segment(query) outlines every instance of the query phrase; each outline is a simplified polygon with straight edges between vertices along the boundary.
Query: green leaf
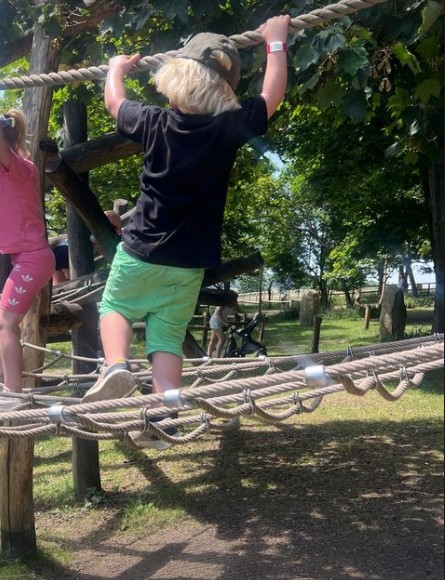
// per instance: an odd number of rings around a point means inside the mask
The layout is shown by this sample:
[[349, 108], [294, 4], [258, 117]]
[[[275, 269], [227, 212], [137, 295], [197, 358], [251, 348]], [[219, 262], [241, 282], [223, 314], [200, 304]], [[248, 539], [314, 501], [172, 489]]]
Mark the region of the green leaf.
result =
[[356, 90], [352, 90], [344, 98], [342, 107], [346, 115], [347, 115], [353, 120], [357, 122], [363, 121], [366, 115], [367, 109], [368, 108], [366, 96], [364, 92]]
[[296, 68], [303, 72], [308, 69], [311, 65], [315, 64], [319, 61], [320, 53], [316, 50], [309, 44], [306, 44], [297, 50], [295, 57], [294, 62]]
[[433, 0], [429, 0], [426, 6], [422, 12], [422, 24], [418, 31], [419, 36], [426, 34], [441, 15], [443, 11], [442, 5], [440, 3]]
[[416, 135], [420, 130], [420, 125], [418, 121], [417, 120], [412, 123], [411, 124], [409, 128], [409, 135], [412, 136]]
[[305, 94], [308, 91], [312, 90], [316, 85], [320, 79], [321, 77], [320, 73], [317, 73], [314, 75], [299, 88], [298, 93], [301, 95]]
[[386, 149], [385, 153], [386, 157], [392, 157], [397, 156], [402, 152], [403, 148], [400, 142], [396, 142]]
[[327, 29], [322, 31], [314, 37], [313, 43], [313, 47], [319, 52], [326, 54], [335, 52], [339, 49], [345, 48], [346, 42], [346, 38], [344, 34], [340, 31], [335, 29]]
[[343, 92], [340, 86], [336, 83], [332, 82], [329, 82], [322, 86], [319, 90], [316, 95], [320, 109], [325, 110], [332, 106], [338, 106], [342, 103]]
[[435, 78], [431, 78], [424, 81], [417, 87], [416, 91], [415, 96], [423, 102], [428, 103], [432, 97], [439, 98], [441, 93], [442, 87], [441, 83]]
[[366, 68], [368, 65], [368, 54], [365, 48], [359, 47], [354, 47], [348, 49], [340, 50], [336, 69], [338, 73], [346, 73], [352, 77], [355, 77], [359, 70]]
[[403, 88], [397, 87], [393, 96], [391, 96], [388, 102], [388, 108], [391, 112], [391, 116], [394, 118], [400, 117], [405, 110], [412, 104], [412, 97], [411, 92]]
[[408, 65], [411, 70], [415, 75], [421, 72], [421, 67], [417, 59], [408, 49], [401, 41], [393, 46], [393, 54], [395, 55], [402, 65]]
[[436, 57], [438, 53], [437, 46], [437, 38], [433, 36], [426, 38], [418, 44], [416, 51], [423, 59], [428, 60]]
[[418, 164], [419, 159], [419, 155], [416, 152], [412, 151], [408, 151], [405, 156], [404, 161], [405, 164], [414, 166]]
[[155, 10], [163, 13], [165, 17], [168, 21], [172, 21], [176, 18], [183, 22], [187, 22], [188, 2], [187, 0], [154, 0], [153, 5]]

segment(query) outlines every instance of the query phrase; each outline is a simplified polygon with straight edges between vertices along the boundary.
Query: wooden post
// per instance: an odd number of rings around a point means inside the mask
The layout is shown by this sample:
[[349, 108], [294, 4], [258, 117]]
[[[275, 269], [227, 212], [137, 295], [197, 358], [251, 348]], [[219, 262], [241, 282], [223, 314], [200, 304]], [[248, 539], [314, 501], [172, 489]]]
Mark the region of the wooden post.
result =
[[319, 353], [320, 340], [321, 336], [321, 328], [323, 320], [324, 319], [320, 316], [315, 316], [314, 319], [313, 335], [311, 353], [315, 354]]
[[[76, 499], [80, 501], [85, 499], [88, 489], [101, 489], [101, 485], [98, 442], [73, 438], [73, 475]], [[70, 202], [67, 202], [67, 219], [71, 274], [73, 278], [93, 273], [95, 268], [93, 246], [90, 239], [90, 233], [84, 222]], [[72, 343], [73, 355], [89, 358], [96, 358], [98, 349], [98, 318], [97, 303], [84, 304], [82, 326], [72, 331]], [[88, 137], [87, 122], [87, 110], [85, 105], [79, 101], [69, 100], [64, 104], [64, 143], [66, 148], [76, 144], [86, 142]], [[89, 374], [95, 370], [95, 364], [74, 360], [72, 367], [73, 374]], [[89, 179], [87, 173], [79, 177], [88, 186]]]
[[[37, 548], [33, 501], [33, 465], [34, 439], [3, 441], [0, 468], [1, 536], [2, 552], [5, 557], [17, 557], [34, 552]], [[39, 148], [39, 143], [46, 135], [51, 105], [52, 89], [45, 87], [25, 91], [24, 110], [29, 122], [29, 133], [31, 137], [31, 157], [41, 171], [43, 170], [43, 156]], [[25, 341], [40, 346], [45, 346], [51, 299], [51, 294], [49, 286], [41, 292], [22, 324], [22, 336]], [[30, 65], [30, 73], [50, 72], [57, 69], [61, 43], [51, 41], [41, 24], [36, 24], [34, 34]], [[43, 365], [44, 353], [33, 350], [25, 350], [23, 369], [29, 372]], [[35, 387], [38, 383], [33, 379], [24, 379], [24, 387]]]
[[[33, 490], [33, 453], [34, 449], [33, 440], [27, 439], [25, 440], [3, 440], [0, 444], [2, 468], [0, 482], [0, 495], [2, 504], [1, 515], [1, 542], [2, 554], [7, 558], [15, 558], [35, 552], [37, 546], [34, 515]], [[9, 460], [8, 469], [4, 466]]]
[[263, 308], [263, 295], [264, 275], [264, 268], [261, 268], [260, 272], [259, 289], [259, 304], [258, 311], [261, 315]]
[[267, 320], [267, 318], [260, 323], [259, 332], [259, 342], [264, 342], [265, 336], [265, 332]]
[[365, 329], [368, 330], [370, 329], [370, 325], [372, 313], [371, 307], [368, 305], [366, 306], [365, 315]]
[[201, 345], [203, 349], [206, 349], [208, 344], [209, 323], [210, 315], [210, 308], [208, 305], [204, 312], [203, 319], [203, 328], [202, 341]]

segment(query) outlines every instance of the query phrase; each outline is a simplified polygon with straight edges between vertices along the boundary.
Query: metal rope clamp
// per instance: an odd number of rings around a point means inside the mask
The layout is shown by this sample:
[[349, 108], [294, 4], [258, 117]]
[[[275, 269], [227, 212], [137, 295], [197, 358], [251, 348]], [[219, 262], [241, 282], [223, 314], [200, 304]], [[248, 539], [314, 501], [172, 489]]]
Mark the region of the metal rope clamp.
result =
[[305, 368], [305, 375], [307, 386], [313, 388], [317, 388], [329, 386], [331, 383], [331, 379], [327, 373], [325, 366], [321, 365], [317, 366], [313, 366]]
[[186, 409], [190, 407], [189, 403], [182, 395], [182, 391], [178, 389], [176, 390], [169, 390], [164, 393], [164, 400], [165, 404], [168, 408], [181, 409]]
[[400, 380], [402, 381], [406, 381], [410, 388], [412, 385], [412, 381], [409, 375], [408, 370], [406, 367], [407, 366], [401, 366], [400, 369]]
[[243, 392], [243, 396], [244, 402], [245, 404], [250, 405], [250, 413], [253, 417], [256, 413], [256, 403], [254, 399], [253, 398], [252, 393], [250, 389], [245, 389]]
[[62, 405], [54, 405], [48, 409], [48, 415], [51, 421], [52, 422], [57, 424], [68, 423], [75, 423], [75, 421], [72, 417], [65, 415], [66, 406]]

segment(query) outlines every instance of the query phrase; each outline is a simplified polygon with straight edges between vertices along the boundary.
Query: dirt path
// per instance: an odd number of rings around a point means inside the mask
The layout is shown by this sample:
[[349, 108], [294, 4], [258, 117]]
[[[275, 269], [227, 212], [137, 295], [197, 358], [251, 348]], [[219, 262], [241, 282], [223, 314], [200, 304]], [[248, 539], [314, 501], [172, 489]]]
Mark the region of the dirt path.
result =
[[[225, 434], [211, 449], [196, 451], [196, 461], [207, 461], [211, 467], [189, 474], [186, 488], [170, 477], [155, 460], [142, 456], [138, 465], [141, 475], [157, 489], [170, 492], [170, 505], [184, 508], [187, 515], [177, 525], [144, 535], [119, 530], [119, 510], [109, 506], [94, 517], [63, 522], [44, 514], [38, 516], [38, 533], [71, 551], [72, 559], [65, 568], [48, 564], [45, 572], [35, 570], [37, 577], [72, 580], [205, 580], [344, 580], [355, 579], [378, 580], [438, 580], [443, 578], [443, 471], [439, 444], [441, 424], [425, 422], [410, 424], [372, 423], [358, 426], [332, 423], [321, 426], [306, 427], [296, 435], [294, 429], [257, 433], [247, 430]], [[173, 452], [165, 461], [176, 461]]]

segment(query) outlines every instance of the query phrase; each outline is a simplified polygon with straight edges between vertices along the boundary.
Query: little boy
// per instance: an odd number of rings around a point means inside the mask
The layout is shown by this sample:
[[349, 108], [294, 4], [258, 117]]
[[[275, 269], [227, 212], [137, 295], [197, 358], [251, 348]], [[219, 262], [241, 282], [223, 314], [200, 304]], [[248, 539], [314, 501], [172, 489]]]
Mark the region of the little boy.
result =
[[[116, 119], [120, 134], [144, 145], [144, 167], [141, 179], [141, 194], [134, 214], [123, 234], [123, 241], [116, 254], [101, 305], [101, 334], [106, 362], [101, 378], [85, 396], [84, 402], [120, 398], [134, 391], [135, 382], [128, 363], [133, 322], [142, 319], [146, 321], [147, 355], [152, 362], [154, 393], [180, 388], [183, 364], [182, 347], [187, 327], [194, 313], [205, 269], [219, 266], [221, 258], [221, 231], [230, 175], [238, 150], [250, 140], [267, 133], [268, 121], [283, 100], [287, 84], [287, 67], [286, 42], [289, 31], [290, 16], [281, 16], [268, 21], [260, 29], [268, 49], [267, 67], [262, 94], [240, 104], [235, 94], [241, 73], [240, 57], [235, 44], [226, 37], [214, 34], [200, 34], [193, 38], [177, 56], [169, 58], [153, 76], [157, 89], [170, 100], [171, 110], [126, 100], [124, 77], [132, 71], [140, 56], [119, 56], [111, 60], [105, 91], [105, 101], [108, 111]], [[158, 440], [142, 436], [137, 441], [141, 446], [160, 448]]]

